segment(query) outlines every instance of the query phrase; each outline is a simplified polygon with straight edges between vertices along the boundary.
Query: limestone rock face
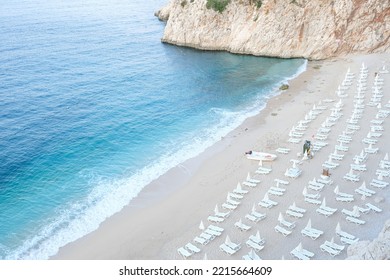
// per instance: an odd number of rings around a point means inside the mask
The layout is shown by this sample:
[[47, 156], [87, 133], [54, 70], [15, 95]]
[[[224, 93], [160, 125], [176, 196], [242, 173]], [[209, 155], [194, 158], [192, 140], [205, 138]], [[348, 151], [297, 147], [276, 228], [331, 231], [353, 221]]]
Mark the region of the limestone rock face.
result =
[[385, 224], [382, 230], [376, 239], [372, 241], [361, 241], [356, 243], [349, 246], [347, 252], [348, 257], [346, 258], [349, 260], [355, 259], [362, 260], [390, 260], [390, 219]]
[[226, 8], [222, 13], [206, 8], [206, 0], [171, 0], [167, 6], [155, 14], [160, 18], [167, 21], [162, 41], [167, 43], [209, 50], [225, 50], [230, 52], [266, 56], [271, 56], [288, 58], [293, 57], [303, 57], [313, 59], [320, 59], [352, 53], [390, 52], [390, 1], [376, 0], [263, 0], [259, 9], [253, 0], [231, 0]]

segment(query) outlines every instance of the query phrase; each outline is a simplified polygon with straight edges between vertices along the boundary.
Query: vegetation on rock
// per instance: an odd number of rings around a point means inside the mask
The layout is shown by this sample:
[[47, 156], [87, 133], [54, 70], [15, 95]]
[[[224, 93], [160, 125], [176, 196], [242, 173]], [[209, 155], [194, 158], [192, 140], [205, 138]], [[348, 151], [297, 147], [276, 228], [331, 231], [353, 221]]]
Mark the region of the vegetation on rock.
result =
[[217, 12], [221, 13], [225, 10], [227, 6], [230, 2], [230, 0], [207, 0], [206, 7], [207, 9], [211, 9], [210, 8]]

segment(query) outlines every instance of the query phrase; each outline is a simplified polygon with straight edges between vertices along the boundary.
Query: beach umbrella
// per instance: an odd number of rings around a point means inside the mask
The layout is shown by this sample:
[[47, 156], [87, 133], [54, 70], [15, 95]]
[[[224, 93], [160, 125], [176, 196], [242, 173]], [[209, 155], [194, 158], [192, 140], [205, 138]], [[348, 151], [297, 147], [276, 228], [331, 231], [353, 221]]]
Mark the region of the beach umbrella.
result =
[[263, 166], [263, 164], [262, 160], [259, 160], [258, 166], [259, 164], [259, 166]]
[[205, 225], [204, 227], [203, 221], [201, 221], [199, 227], [199, 229], [203, 231], [204, 229], [205, 231]]
[[218, 204], [216, 205], [214, 210], [215, 214], [219, 213], [219, 211]]
[[384, 158], [385, 161], [388, 161], [389, 160], [389, 156], [387, 152]]
[[363, 194], [361, 198], [361, 200], [365, 201], [364, 200], [366, 199], [366, 195]]
[[250, 255], [251, 253], [250, 257], [251, 255], [252, 260], [260, 260], [261, 258], [257, 255], [253, 249], [251, 249]]
[[225, 240], [225, 244], [231, 244], [232, 243], [229, 236], [227, 235]]
[[300, 251], [303, 249], [301, 242], [300, 242], [296, 248], [299, 252]]
[[341, 232], [341, 227], [339, 221], [336, 226], [336, 233]]
[[257, 230], [256, 235], [255, 235], [258, 240], [261, 240], [261, 236], [260, 235], [259, 230]]
[[252, 212], [256, 212], [256, 205], [254, 203], [252, 207]]
[[324, 196], [322, 203], [321, 202], [321, 207], [325, 208], [326, 206], [326, 201]]
[[339, 193], [339, 186], [337, 185], [334, 190], [334, 193], [337, 194]]
[[379, 178], [377, 179], [382, 181], [383, 179], [383, 174], [381, 173], [379, 173], [377, 178]]
[[356, 206], [353, 206], [353, 208], [352, 212], [353, 216], [357, 217], [361, 216], [360, 215], [359, 211], [358, 206], [354, 205]]
[[203, 259], [204, 260], [208, 260], [207, 253], [205, 253]]
[[311, 229], [312, 228], [311, 225], [311, 220], [310, 218], [305, 228]]
[[282, 213], [280, 212], [278, 217], [278, 221], [280, 221], [280, 222], [284, 220], [283, 217]]

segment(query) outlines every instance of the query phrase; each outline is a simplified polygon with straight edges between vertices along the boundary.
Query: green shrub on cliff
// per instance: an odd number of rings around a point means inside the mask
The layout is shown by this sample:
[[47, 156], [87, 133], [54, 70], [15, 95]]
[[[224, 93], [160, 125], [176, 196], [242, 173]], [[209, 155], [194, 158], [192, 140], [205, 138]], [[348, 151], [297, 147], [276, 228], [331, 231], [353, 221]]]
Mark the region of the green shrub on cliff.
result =
[[227, 6], [230, 2], [230, 0], [207, 0], [206, 7], [208, 9], [212, 8], [213, 10], [218, 12], [221, 13], [225, 10]]

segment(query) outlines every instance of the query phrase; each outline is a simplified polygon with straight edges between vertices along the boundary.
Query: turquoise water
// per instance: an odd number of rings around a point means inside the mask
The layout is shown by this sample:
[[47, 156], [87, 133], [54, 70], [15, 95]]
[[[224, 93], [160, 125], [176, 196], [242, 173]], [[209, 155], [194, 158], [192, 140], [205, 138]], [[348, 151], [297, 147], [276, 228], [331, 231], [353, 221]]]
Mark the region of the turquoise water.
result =
[[200, 153], [240, 124], [246, 118], [259, 112], [281, 83], [303, 71], [307, 62], [301, 59], [287, 60], [237, 55], [220, 52], [207, 52], [167, 45], [160, 42], [165, 25], [152, 15], [165, 4], [167, 0], [116, 0], [54, 1], [32, 0], [8, 1], [0, 0], [0, 244], [0, 259], [46, 259], [55, 254], [60, 247], [96, 229], [100, 223], [131, 201], [145, 185], [179, 163]]

